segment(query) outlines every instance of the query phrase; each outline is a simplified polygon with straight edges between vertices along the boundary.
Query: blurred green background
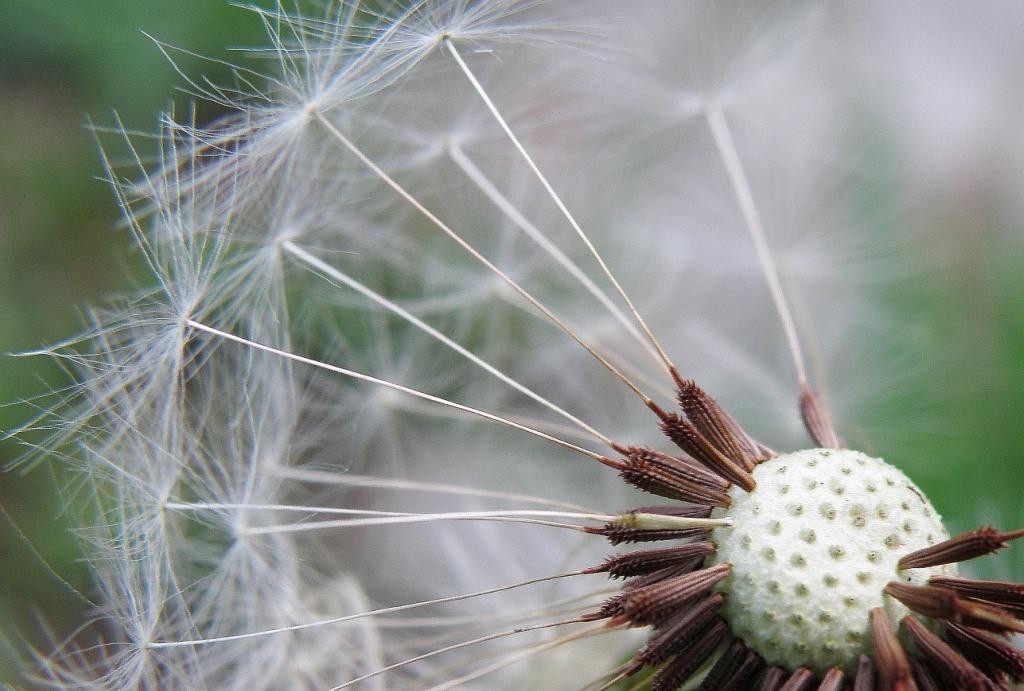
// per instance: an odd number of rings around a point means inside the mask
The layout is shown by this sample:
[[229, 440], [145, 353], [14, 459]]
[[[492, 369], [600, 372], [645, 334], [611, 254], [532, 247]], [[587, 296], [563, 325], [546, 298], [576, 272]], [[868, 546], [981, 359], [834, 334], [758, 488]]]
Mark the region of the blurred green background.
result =
[[[154, 131], [157, 113], [176, 102], [180, 113], [191, 107], [191, 97], [173, 90], [184, 83], [143, 30], [165, 42], [209, 57], [232, 59], [228, 46], [263, 45], [262, 30], [254, 14], [215, 0], [8, 0], [0, 3], [0, 315], [0, 353], [20, 352], [67, 339], [81, 329], [81, 307], [125, 287], [126, 238], [106, 183], [89, 121], [100, 127], [114, 123], [113, 109], [129, 129]], [[993, 183], [981, 160], [976, 183], [951, 194], [938, 188], [916, 203], [912, 232], [923, 253], [939, 237], [947, 248], [941, 270], [915, 277], [890, 296], [908, 325], [928, 332], [939, 344], [940, 357], [916, 387], [896, 386], [882, 408], [872, 411], [863, 433], [876, 444], [874, 451], [899, 463], [916, 479], [956, 531], [990, 520], [1010, 529], [1024, 522], [1024, 424], [1024, 282], [1020, 191]], [[80, 620], [85, 606], [42, 562], [84, 593], [89, 591], [86, 575], [77, 563], [76, 547], [67, 535], [55, 489], [57, 469], [40, 466], [28, 474], [13, 470], [0, 475], [0, 502], [7, 514], [0, 524], [0, 625], [9, 646], [18, 646], [20, 635], [42, 645], [43, 621], [58, 637]], [[33, 399], [67, 380], [49, 359], [4, 357], [0, 357], [0, 402]], [[896, 205], [900, 186], [865, 185], [864, 214]], [[231, 77], [218, 65], [178, 54], [180, 69], [225, 84]], [[1020, 578], [1024, 546], [1018, 545], [986, 574]], [[27, 404], [0, 406], [0, 429], [11, 430], [34, 414]], [[24, 448], [9, 439], [0, 441], [0, 462], [6, 466], [24, 453]], [[17, 678], [14, 656], [0, 652], [0, 681]], [[881, 150], [867, 168], [893, 169], [892, 152]], [[901, 429], [890, 422], [910, 417], [931, 421]], [[199, 103], [197, 120], [205, 123], [218, 113]], [[879, 213], [878, 230], [886, 233], [893, 217]]]

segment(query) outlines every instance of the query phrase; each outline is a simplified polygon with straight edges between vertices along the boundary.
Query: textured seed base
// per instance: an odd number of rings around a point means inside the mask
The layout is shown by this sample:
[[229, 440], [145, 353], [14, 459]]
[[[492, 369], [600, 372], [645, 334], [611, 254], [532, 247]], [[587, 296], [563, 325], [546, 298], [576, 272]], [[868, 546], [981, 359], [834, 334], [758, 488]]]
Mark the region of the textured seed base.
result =
[[723, 613], [735, 634], [770, 663], [793, 669], [805, 665], [820, 675], [833, 666], [853, 674], [861, 653], [871, 653], [869, 611], [884, 605], [894, 626], [910, 611], [881, 591], [893, 579], [922, 586], [933, 573], [956, 574], [955, 566], [899, 571], [896, 562], [905, 554], [949, 538], [938, 515], [917, 487], [900, 471], [882, 461], [855, 451], [812, 449], [776, 457], [758, 466], [753, 474], [758, 486], [750, 495], [737, 487], [730, 488], [732, 507], [716, 510], [715, 516], [732, 516], [734, 527], [715, 529], [709, 538], [718, 545], [713, 562], [730, 562], [734, 573], [716, 588], [727, 596]]

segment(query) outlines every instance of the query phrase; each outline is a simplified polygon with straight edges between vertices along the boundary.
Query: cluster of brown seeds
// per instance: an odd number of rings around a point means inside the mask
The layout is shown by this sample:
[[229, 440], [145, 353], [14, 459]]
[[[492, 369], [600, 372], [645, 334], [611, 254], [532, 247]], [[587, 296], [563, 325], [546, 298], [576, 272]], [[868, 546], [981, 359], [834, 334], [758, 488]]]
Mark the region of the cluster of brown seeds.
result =
[[[858, 655], [848, 665], [815, 670], [811, 664], [783, 665], [766, 661], [764, 652], [737, 634], [726, 613], [729, 593], [721, 586], [734, 570], [729, 562], [716, 560], [712, 529], [638, 520], [613, 522], [591, 530], [615, 544], [672, 541], [676, 545], [615, 555], [589, 571], [627, 580], [620, 591], [585, 619], [606, 620], [609, 626], [652, 627], [652, 635], [621, 672], [622, 678], [653, 670], [649, 686], [656, 691], [672, 691], [703, 676], [700, 690], [754, 689], [760, 691], [811, 689], [867, 691], [873, 689], [904, 691], [1009, 689], [1024, 680], [1024, 654], [1007, 640], [1010, 633], [1024, 633], [1024, 584], [973, 580], [947, 575], [913, 578], [901, 577], [904, 570], [928, 569], [992, 553], [1024, 534], [1024, 530], [1005, 533], [986, 527], [903, 554], [884, 592], [887, 604], [863, 615], [869, 654]], [[676, 377], [681, 413], [667, 412], [649, 401], [663, 431], [683, 453], [667, 454], [649, 448], [617, 447], [623, 459], [605, 459], [628, 484], [678, 503], [633, 509], [632, 516], [702, 519], [727, 512], [732, 502], [728, 491], [737, 487], [750, 494], [756, 487], [753, 469], [779, 455], [751, 438], [710, 396], [691, 382]], [[827, 449], [841, 448], [823, 409], [812, 392], [805, 390], [800, 404], [806, 426], [818, 445]], [[888, 603], [910, 612], [898, 622], [890, 619]], [[770, 578], [771, 563], [765, 563], [765, 578]]]

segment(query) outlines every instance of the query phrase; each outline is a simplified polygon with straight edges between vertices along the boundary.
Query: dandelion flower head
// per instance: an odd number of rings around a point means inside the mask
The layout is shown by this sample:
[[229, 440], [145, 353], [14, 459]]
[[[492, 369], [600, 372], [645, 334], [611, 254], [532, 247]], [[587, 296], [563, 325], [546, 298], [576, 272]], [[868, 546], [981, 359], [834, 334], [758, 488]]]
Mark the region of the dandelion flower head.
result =
[[[1024, 631], [1024, 585], [962, 577], [956, 563], [996, 551], [1024, 532], [986, 528], [951, 537], [922, 491], [895, 466], [845, 447], [830, 409], [850, 401], [817, 390], [856, 390], [871, 349], [846, 347], [884, 329], [865, 284], [877, 278], [887, 250], [862, 244], [835, 206], [834, 144], [844, 105], [828, 48], [826, 11], [798, 3], [762, 8], [730, 3], [449, 2], [327, 3], [317, 12], [258, 8], [271, 40], [260, 70], [239, 69], [233, 88], [190, 82], [194, 94], [232, 109], [235, 115], [207, 127], [166, 116], [158, 164], [110, 162], [111, 182], [155, 285], [95, 314], [94, 329], [58, 353], [74, 365], [81, 383], [61, 408], [53, 447], [74, 463], [89, 506], [82, 527], [98, 589], [95, 621], [39, 659], [38, 677], [52, 685], [89, 688], [417, 688], [990, 689], [1024, 681], [1024, 657], [1008, 637]], [[606, 556], [607, 544], [634, 546]]]

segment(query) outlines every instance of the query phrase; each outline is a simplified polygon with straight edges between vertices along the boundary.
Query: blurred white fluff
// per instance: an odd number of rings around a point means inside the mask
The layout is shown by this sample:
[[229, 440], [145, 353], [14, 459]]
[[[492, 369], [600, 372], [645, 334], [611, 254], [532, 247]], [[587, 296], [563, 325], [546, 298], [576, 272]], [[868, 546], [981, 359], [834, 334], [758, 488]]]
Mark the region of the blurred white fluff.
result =
[[[602, 576], [578, 576], [452, 602], [347, 619], [362, 612], [480, 591], [593, 566], [607, 550], [600, 540], [573, 531], [516, 522], [453, 520], [343, 528], [350, 511], [429, 513], [517, 510], [613, 512], [644, 502], [594, 461], [547, 441], [381, 385], [326, 371], [195, 328], [197, 324], [480, 409], [605, 454], [598, 437], [525, 393], [532, 390], [617, 442], [661, 444], [653, 418], [636, 397], [490, 269], [453, 242], [394, 188], [400, 187], [541, 302], [655, 399], [670, 404], [671, 382], [607, 280], [460, 68], [453, 44], [686, 376], [695, 378], [768, 444], [790, 449], [806, 443], [798, 425], [794, 369], [706, 116], [720, 107], [745, 164], [772, 248], [804, 326], [813, 324], [812, 371], [839, 387], [871, 371], [871, 333], [887, 326], [860, 277], [878, 278], [885, 248], [849, 226], [838, 192], [842, 94], [828, 44], [828, 17], [799, 2], [756, 10], [748, 3], [660, 3], [636, 7], [612, 3], [431, 2], [397, 4], [378, 14], [350, 3], [333, 3], [320, 16], [263, 9], [279, 70], [267, 76], [239, 71], [243, 92], [192, 86], [237, 110], [236, 117], [204, 129], [167, 120], [162, 165], [136, 180], [111, 176], [157, 286], [96, 317], [95, 329], [61, 355], [74, 361], [82, 383], [63, 415], [57, 444], [77, 462], [93, 508], [82, 528], [99, 589], [95, 622], [40, 661], [40, 675], [55, 685], [103, 688], [329, 688], [406, 660], [410, 661], [357, 687], [569, 688], [600, 678], [623, 661], [636, 641], [618, 632], [547, 646], [572, 628], [544, 629], [445, 651], [445, 647], [523, 626], [566, 619], [594, 608], [612, 587]], [[520, 384], [511, 386], [420, 326], [425, 323]]]

